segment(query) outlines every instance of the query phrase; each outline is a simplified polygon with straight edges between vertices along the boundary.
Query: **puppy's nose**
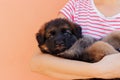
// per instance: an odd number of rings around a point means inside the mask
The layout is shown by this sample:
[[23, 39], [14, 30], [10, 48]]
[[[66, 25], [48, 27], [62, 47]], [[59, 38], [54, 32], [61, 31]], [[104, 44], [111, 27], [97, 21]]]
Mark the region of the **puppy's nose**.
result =
[[57, 41], [56, 42], [56, 46], [63, 46], [64, 45], [64, 41], [60, 40], [59, 40]]

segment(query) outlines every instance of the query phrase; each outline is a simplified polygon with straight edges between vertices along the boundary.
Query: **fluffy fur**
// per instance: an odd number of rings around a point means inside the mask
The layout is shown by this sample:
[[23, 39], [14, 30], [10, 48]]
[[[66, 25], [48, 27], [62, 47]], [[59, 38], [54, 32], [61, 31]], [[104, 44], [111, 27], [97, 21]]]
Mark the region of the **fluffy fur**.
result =
[[82, 38], [81, 38], [78, 40], [76, 42], [72, 47], [64, 52], [63, 52], [57, 55], [65, 58], [66, 58], [78, 60], [89, 62], [96, 62], [100, 60], [105, 56], [107, 55], [119, 53], [120, 43], [120, 31], [115, 31], [109, 34], [101, 40], [97, 41], [93, 41], [95, 40], [93, 38], [89, 36], [85, 36]]
[[58, 55], [57, 54], [64, 51], [68, 49], [80, 38], [82, 38], [82, 36], [81, 27], [79, 25], [72, 23], [69, 21], [65, 19], [57, 18], [59, 19], [52, 20], [48, 22], [44, 25], [42, 27], [36, 35], [36, 38], [38, 42], [40, 48], [42, 52], [47, 53], [54, 55]]
[[[36, 35], [36, 38], [38, 42], [38, 45], [43, 53], [46, 53], [61, 57], [69, 59], [84, 61], [89, 62], [96, 62], [102, 59], [104, 56], [112, 54], [117, 54], [119, 50], [120, 46], [120, 31], [115, 31], [109, 34], [101, 40], [99, 41], [90, 36], [82, 35], [82, 30], [80, 26], [76, 24], [65, 19], [58, 18], [53, 20], [52, 20], [46, 23], [39, 31]], [[108, 79], [111, 80], [118, 80], [116, 79]]]

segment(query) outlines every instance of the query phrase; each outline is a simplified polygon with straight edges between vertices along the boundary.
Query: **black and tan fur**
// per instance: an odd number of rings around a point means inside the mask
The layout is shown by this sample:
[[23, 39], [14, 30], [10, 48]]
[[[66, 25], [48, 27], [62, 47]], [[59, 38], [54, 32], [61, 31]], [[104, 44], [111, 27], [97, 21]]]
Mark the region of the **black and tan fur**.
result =
[[39, 44], [39, 46], [42, 52], [43, 52], [55, 55], [66, 50], [67, 49], [69, 49], [79, 38], [83, 38], [82, 37], [81, 27], [79, 25], [72, 23], [69, 21], [65, 19], [61, 19], [62, 18], [58, 19], [52, 20], [51, 21], [42, 26], [42, 27], [36, 35], [36, 38]]
[[[46, 53], [61, 57], [69, 59], [84, 61], [89, 62], [96, 62], [100, 60], [105, 56], [111, 54], [115, 54], [119, 53], [120, 43], [120, 31], [115, 31], [109, 34], [101, 40], [97, 40], [91, 37], [92, 36], [82, 35], [82, 30], [80, 26], [76, 24], [65, 19], [59, 18], [56, 19], [52, 20], [46, 23], [39, 31], [36, 35], [36, 38], [38, 42], [40, 48], [43, 53]], [[118, 80], [116, 79], [108, 79], [111, 80]], [[94, 80], [96, 79], [91, 79]]]

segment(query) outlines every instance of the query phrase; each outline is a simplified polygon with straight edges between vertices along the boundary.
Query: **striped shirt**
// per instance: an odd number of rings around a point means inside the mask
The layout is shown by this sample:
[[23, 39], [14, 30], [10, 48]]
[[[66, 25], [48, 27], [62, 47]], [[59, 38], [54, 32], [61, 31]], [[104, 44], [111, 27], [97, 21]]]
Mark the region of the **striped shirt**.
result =
[[92, 36], [93, 37], [97, 39], [99, 39], [103, 37], [109, 33], [114, 30], [120, 30], [120, 13], [115, 15], [115, 16], [110, 17], [106, 17], [101, 13], [99, 11], [96, 7], [94, 3], [94, 0], [69, 0], [66, 4], [60, 11], [60, 13], [62, 13], [67, 18], [73, 22], [77, 23], [78, 24], [82, 27], [83, 31], [82, 29], [83, 34]]

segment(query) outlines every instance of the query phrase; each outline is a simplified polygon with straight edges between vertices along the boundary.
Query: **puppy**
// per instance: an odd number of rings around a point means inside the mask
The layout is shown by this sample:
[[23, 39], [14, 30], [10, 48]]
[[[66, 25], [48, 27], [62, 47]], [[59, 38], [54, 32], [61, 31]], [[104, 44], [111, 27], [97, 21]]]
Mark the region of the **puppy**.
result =
[[38, 45], [40, 48], [42, 52], [47, 53], [54, 55], [56, 55], [62, 52], [63, 52], [68, 49], [80, 38], [82, 38], [81, 26], [80, 28], [80, 26], [69, 21], [65, 19], [57, 18], [59, 19], [52, 20], [45, 24], [39, 31], [36, 35], [36, 39], [37, 39], [39, 45]]
[[[115, 54], [119, 53], [120, 43], [120, 31], [117, 31], [112, 33], [105, 37], [101, 40], [99, 41], [90, 36], [84, 35], [82, 35], [82, 28], [78, 25], [72, 22], [65, 19], [59, 18], [52, 20], [43, 25], [42, 27], [36, 35], [36, 38], [38, 42], [38, 45], [40, 49], [43, 53], [46, 53], [61, 57], [69, 59], [84, 61], [89, 62], [96, 62], [100, 60], [105, 56], [111, 54]], [[88, 80], [103, 80], [101, 79], [85, 79]], [[120, 80], [118, 79], [108, 79], [111, 80]]]
[[[78, 25], [72, 22], [65, 19], [59, 18], [52, 20], [43, 25], [42, 30], [41, 28], [37, 34], [36, 33], [36, 38], [38, 42], [39, 45], [38, 45], [43, 53], [48, 53], [53, 55], [58, 56], [69, 59], [84, 61], [89, 62], [96, 62], [100, 60], [106, 55], [116, 53], [118, 53], [119, 52], [114, 49], [119, 49], [120, 45], [120, 35], [119, 37], [120, 31], [117, 31], [110, 34], [104, 38], [103, 37], [102, 42], [96, 42], [97, 40], [90, 36], [82, 35], [82, 28]], [[94, 43], [96, 44], [93, 44]]]

